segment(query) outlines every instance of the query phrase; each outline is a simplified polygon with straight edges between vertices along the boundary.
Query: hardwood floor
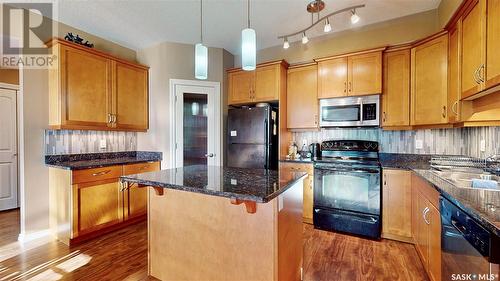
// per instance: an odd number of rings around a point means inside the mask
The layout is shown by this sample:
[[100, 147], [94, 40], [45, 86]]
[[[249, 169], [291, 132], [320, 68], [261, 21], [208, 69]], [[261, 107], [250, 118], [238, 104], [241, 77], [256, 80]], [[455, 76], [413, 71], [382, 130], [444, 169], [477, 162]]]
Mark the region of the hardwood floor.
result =
[[[41, 247], [29, 251], [0, 263], [0, 280], [41, 280], [45, 281], [56, 280], [155, 280], [147, 276], [147, 224], [143, 222], [106, 235], [75, 247], [70, 248], [58, 242], [52, 242]], [[379, 242], [345, 235], [316, 230], [310, 225], [304, 225], [304, 280], [339, 280], [343, 281], [356, 280], [428, 280], [413, 245], [387, 240], [383, 240]]]
[[20, 230], [20, 213], [19, 209], [12, 209], [14, 210], [2, 211], [0, 213], [0, 247], [17, 241]]

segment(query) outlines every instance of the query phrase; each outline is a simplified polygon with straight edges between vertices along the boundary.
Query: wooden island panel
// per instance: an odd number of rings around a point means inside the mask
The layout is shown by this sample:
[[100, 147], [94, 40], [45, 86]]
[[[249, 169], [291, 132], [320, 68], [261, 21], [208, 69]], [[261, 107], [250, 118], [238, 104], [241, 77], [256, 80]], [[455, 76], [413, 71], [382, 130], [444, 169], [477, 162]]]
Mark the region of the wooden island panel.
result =
[[236, 205], [230, 203], [232, 199], [166, 188], [162, 196], [156, 195], [154, 188], [149, 188], [148, 234], [149, 238], [149, 275], [162, 280], [299, 280], [302, 263], [302, 182], [301, 180], [278, 197], [267, 203], [256, 203], [256, 213], [248, 213], [245, 204]]

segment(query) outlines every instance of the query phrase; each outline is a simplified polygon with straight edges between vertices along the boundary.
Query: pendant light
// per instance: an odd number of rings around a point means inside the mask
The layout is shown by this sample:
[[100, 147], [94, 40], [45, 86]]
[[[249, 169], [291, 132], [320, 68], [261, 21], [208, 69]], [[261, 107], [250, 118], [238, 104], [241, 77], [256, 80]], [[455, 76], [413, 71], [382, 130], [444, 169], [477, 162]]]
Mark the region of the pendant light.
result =
[[205, 80], [208, 76], [208, 48], [203, 45], [203, 15], [202, 0], [200, 0], [200, 43], [195, 45], [195, 78]]
[[256, 66], [256, 35], [255, 30], [250, 28], [250, 0], [247, 0], [247, 28], [242, 30], [242, 56], [241, 54], [242, 62], [242, 69], [246, 71], [250, 71], [255, 70]]

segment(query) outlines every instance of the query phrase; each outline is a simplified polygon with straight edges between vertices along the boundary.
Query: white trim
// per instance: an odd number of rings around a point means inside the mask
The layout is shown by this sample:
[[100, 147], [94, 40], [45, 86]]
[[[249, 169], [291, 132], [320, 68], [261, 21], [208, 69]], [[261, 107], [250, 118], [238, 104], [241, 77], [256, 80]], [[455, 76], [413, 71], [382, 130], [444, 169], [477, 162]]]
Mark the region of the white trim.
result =
[[13, 90], [18, 91], [19, 89], [19, 85], [5, 83], [1, 83], [0, 81], [0, 88], [5, 89]]
[[52, 234], [50, 229], [46, 229], [44, 230], [28, 233], [20, 233], [18, 237], [18, 241], [22, 243], [25, 243], [44, 238], [47, 238], [52, 237]]
[[213, 88], [215, 99], [215, 108], [212, 109], [219, 118], [214, 127], [215, 131], [216, 144], [215, 149], [215, 153], [217, 157], [216, 165], [221, 166], [223, 165], [223, 146], [221, 130], [222, 122], [223, 118], [222, 113], [222, 102], [221, 91], [219, 82], [193, 80], [175, 79], [169, 79], [170, 88], [169, 103], [170, 121], [170, 133], [169, 137], [170, 143], [169, 151], [168, 155], [170, 168], [176, 167], [175, 159], [175, 154], [176, 150], [175, 146], [176, 140], [176, 126], [175, 122], [176, 118], [176, 106], [175, 99], [177, 87], [187, 86]]

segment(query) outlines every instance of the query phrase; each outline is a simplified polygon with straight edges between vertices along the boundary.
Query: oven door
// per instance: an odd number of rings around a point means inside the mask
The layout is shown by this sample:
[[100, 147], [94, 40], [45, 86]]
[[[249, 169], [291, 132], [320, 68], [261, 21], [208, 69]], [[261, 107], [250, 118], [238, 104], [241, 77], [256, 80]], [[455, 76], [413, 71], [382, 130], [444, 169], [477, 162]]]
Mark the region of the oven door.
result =
[[380, 168], [371, 166], [368, 167], [360, 165], [346, 166], [316, 166], [314, 172], [315, 177], [314, 202], [314, 207], [337, 209], [349, 211], [376, 215], [380, 215]]

